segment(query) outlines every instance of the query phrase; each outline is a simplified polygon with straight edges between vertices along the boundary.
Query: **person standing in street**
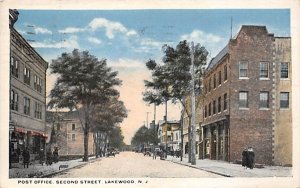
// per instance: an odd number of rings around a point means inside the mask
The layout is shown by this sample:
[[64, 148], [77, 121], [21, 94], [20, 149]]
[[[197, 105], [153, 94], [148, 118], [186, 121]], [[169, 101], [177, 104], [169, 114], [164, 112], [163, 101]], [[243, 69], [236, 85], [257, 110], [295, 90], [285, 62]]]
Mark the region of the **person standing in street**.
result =
[[27, 147], [23, 150], [22, 154], [23, 158], [24, 169], [26, 165], [27, 167], [27, 169], [29, 164], [30, 158], [30, 154]]
[[252, 147], [249, 147], [247, 152], [248, 154], [248, 167], [251, 169], [255, 168], [254, 167], [255, 155], [254, 151]]

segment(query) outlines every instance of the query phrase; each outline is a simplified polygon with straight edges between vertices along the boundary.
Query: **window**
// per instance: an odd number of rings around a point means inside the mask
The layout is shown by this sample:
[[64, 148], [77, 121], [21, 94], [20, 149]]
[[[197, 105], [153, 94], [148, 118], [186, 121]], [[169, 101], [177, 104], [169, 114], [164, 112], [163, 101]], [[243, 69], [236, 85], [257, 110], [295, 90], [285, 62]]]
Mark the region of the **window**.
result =
[[18, 93], [13, 90], [11, 90], [10, 103], [10, 109], [17, 111], [18, 111]]
[[269, 63], [267, 62], [260, 62], [260, 78], [269, 78]]
[[242, 91], [240, 92], [239, 93], [239, 107], [242, 108], [248, 108], [248, 92], [246, 91]]
[[211, 116], [211, 103], [209, 103], [209, 105], [208, 109], [209, 107], [208, 111], [208, 115]]
[[211, 78], [209, 80], [208, 89], [209, 93], [211, 90]]
[[289, 74], [288, 76], [288, 63], [284, 62], [281, 63], [281, 68], [280, 77], [283, 78], [288, 78]]
[[10, 67], [11, 71], [11, 75], [12, 75], [18, 78], [19, 76], [19, 70], [18, 66], [19, 68], [18, 61], [13, 57], [12, 56], [10, 60], [11, 66]]
[[209, 155], [210, 153], [210, 142], [211, 141], [207, 140], [206, 145], [206, 154]]
[[218, 112], [221, 112], [221, 97], [219, 97], [218, 100]]
[[240, 78], [247, 77], [248, 77], [248, 62], [242, 61], [244, 62], [239, 62], [239, 76]]
[[227, 79], [227, 65], [225, 65], [224, 68], [224, 81], [228, 80]]
[[34, 117], [40, 119], [42, 119], [42, 105], [37, 102], [35, 102], [35, 108]]
[[34, 77], [34, 89], [35, 89], [39, 92], [41, 93], [42, 91], [41, 92], [42, 88], [42, 79], [36, 75]]
[[289, 108], [289, 93], [287, 92], [281, 92], [280, 95], [280, 108], [284, 108], [282, 109], [286, 108]]
[[262, 108], [269, 108], [269, 92], [260, 92], [260, 100], [259, 107]]
[[213, 114], [217, 113], [216, 112], [216, 101], [214, 99], [213, 104]]
[[222, 77], [221, 75], [221, 71], [219, 71], [219, 75], [218, 78], [219, 76], [218, 80], [218, 84], [221, 85], [221, 81]]
[[72, 130], [75, 130], [75, 124], [72, 124]]
[[29, 70], [26, 66], [24, 69], [24, 83], [28, 84], [29, 86], [30, 84], [30, 68]]
[[57, 130], [59, 131], [61, 127], [60, 124], [57, 124]]
[[214, 74], [213, 79], [213, 87], [215, 90], [216, 86], [216, 74]]
[[75, 141], [75, 134], [72, 134], [72, 141]]
[[207, 105], [205, 105], [205, 117], [207, 117]]
[[224, 110], [228, 109], [227, 108], [227, 93], [225, 93], [224, 96], [223, 101], [224, 99]]
[[30, 115], [30, 99], [26, 97], [24, 97], [24, 114], [29, 115]]

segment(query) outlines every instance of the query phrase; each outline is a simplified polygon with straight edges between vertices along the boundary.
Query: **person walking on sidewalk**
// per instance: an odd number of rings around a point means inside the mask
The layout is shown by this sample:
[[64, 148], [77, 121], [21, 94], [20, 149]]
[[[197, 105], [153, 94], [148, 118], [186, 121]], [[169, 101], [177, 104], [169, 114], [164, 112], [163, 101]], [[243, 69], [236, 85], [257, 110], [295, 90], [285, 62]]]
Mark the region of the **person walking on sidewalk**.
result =
[[30, 158], [30, 154], [27, 147], [23, 150], [22, 154], [23, 158], [24, 169], [26, 165], [27, 167], [27, 169], [29, 164]]
[[50, 165], [51, 167], [53, 158], [51, 148], [49, 148], [46, 154], [46, 162], [47, 166]]
[[248, 165], [248, 153], [247, 148], [245, 148], [242, 153], [242, 166], [246, 169]]
[[254, 151], [252, 147], [249, 147], [247, 152], [248, 154], [248, 167], [251, 169], [255, 168], [254, 167], [255, 155]]

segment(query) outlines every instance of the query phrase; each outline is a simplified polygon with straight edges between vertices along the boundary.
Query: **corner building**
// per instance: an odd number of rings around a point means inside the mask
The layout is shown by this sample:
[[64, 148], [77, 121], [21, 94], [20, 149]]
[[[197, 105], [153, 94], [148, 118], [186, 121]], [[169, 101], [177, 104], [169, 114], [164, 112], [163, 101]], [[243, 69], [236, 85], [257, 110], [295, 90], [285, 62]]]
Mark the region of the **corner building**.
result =
[[10, 92], [10, 96], [9, 139], [10, 146], [12, 150], [12, 162], [19, 162], [20, 153], [25, 147], [29, 148], [31, 159], [34, 160], [36, 155], [38, 155], [40, 149], [45, 147], [46, 135], [46, 71], [48, 67], [48, 64], [20, 34], [14, 29], [13, 24], [18, 20], [18, 14], [17, 10], [9, 10], [10, 26]]
[[[235, 162], [241, 160], [241, 154], [244, 148], [253, 147], [255, 152], [255, 162], [263, 164], [287, 165], [291, 165], [291, 158], [292, 154], [291, 147], [292, 142], [291, 135], [291, 112], [290, 105], [291, 101], [290, 60], [290, 37], [284, 38], [276, 37], [268, 32], [266, 26], [247, 26], [243, 25], [234, 39], [231, 39], [225, 47], [216, 57], [212, 59], [207, 68], [204, 80], [205, 95], [204, 98], [204, 120], [202, 125], [203, 139], [203, 158]], [[281, 79], [281, 74], [288, 74], [288, 78]]]

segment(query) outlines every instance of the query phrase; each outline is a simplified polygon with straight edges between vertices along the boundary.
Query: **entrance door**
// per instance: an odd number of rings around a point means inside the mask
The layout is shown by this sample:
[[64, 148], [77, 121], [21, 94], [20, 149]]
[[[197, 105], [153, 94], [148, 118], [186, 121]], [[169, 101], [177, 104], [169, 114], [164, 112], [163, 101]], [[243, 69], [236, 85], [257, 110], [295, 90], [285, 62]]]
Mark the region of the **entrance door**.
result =
[[217, 147], [216, 138], [216, 132], [215, 128], [212, 129], [211, 138], [211, 158], [212, 160], [216, 160], [216, 145]]

